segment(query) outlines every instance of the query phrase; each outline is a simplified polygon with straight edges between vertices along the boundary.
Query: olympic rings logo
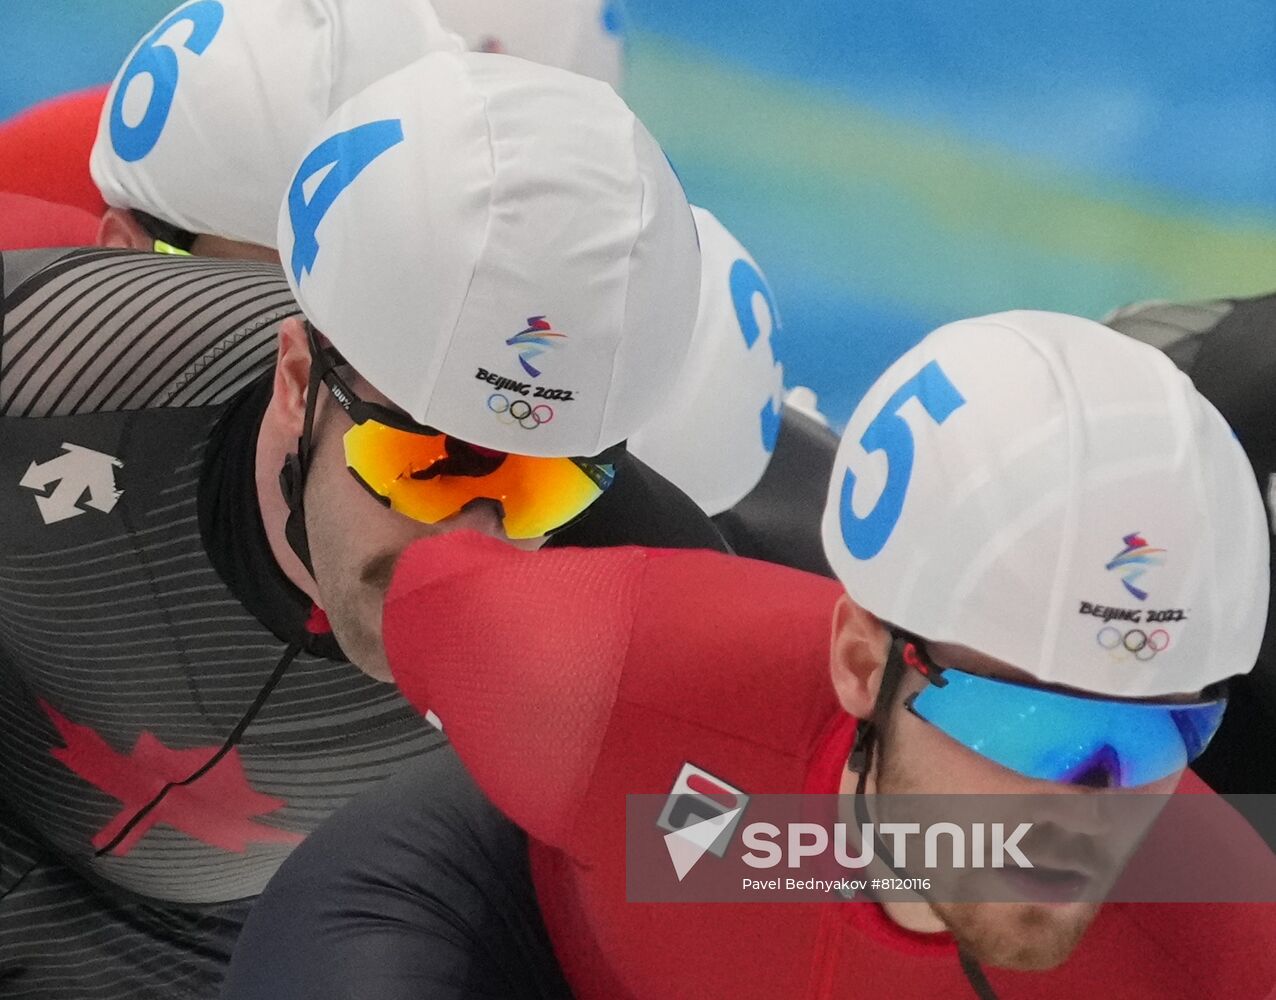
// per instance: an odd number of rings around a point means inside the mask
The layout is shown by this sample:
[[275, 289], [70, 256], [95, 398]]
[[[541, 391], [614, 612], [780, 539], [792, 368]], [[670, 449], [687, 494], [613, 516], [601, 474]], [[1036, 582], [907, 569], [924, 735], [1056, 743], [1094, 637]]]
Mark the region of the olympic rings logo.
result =
[[1127, 630], [1124, 634], [1112, 626], [1105, 626], [1099, 630], [1096, 637], [1098, 644], [1106, 650], [1123, 649], [1134, 656], [1137, 660], [1147, 662], [1171, 645], [1170, 635], [1163, 629], [1156, 629], [1149, 633], [1137, 628]]
[[490, 411], [496, 414], [503, 424], [516, 423], [525, 429], [533, 430], [553, 420], [555, 411], [546, 404], [533, 405], [522, 399], [509, 400], [503, 393], [494, 393], [488, 397], [487, 404]]

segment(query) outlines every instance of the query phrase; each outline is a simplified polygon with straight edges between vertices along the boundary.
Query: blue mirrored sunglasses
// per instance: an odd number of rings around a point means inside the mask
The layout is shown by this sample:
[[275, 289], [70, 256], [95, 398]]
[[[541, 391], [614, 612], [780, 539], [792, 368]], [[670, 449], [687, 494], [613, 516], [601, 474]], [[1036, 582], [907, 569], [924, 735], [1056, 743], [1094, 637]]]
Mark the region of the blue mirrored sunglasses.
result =
[[1211, 689], [1201, 700], [1182, 702], [1123, 700], [1061, 692], [977, 675], [933, 663], [920, 639], [899, 635], [891, 653], [926, 677], [928, 685], [905, 699], [906, 709], [974, 752], [1025, 777], [1054, 782], [1127, 788], [1149, 784], [1185, 768], [1204, 751], [1221, 723], [1228, 699], [1222, 689]]

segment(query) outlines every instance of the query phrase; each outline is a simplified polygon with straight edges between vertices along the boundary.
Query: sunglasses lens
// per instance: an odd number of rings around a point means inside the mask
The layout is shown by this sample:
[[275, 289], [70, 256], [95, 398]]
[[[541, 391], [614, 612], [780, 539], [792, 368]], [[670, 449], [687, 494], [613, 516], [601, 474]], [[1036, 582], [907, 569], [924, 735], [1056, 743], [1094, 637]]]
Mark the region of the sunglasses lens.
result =
[[571, 460], [508, 456], [507, 482], [501, 486], [505, 511], [504, 525], [507, 536], [512, 539], [531, 538], [542, 536], [573, 521], [599, 499], [610, 481], [610, 476], [605, 484], [596, 482]]
[[992, 761], [1029, 778], [1063, 783], [1086, 782], [1097, 772], [1105, 776], [1106, 782], [1119, 787], [1138, 787], [1180, 771], [1202, 753], [1222, 721], [1226, 700], [1183, 704], [1125, 702], [1075, 696], [1008, 683], [947, 668], [944, 686], [926, 685], [911, 702], [911, 711], [961, 744]]
[[474, 499], [499, 501], [504, 511], [503, 525], [507, 537], [514, 539], [539, 537], [565, 525], [585, 511], [604, 492], [609, 480], [601, 475], [597, 481], [569, 459], [496, 454], [471, 447], [446, 436], [414, 433], [369, 420], [352, 428], [344, 437], [347, 466], [360, 482], [395, 511], [430, 525], [457, 514]]

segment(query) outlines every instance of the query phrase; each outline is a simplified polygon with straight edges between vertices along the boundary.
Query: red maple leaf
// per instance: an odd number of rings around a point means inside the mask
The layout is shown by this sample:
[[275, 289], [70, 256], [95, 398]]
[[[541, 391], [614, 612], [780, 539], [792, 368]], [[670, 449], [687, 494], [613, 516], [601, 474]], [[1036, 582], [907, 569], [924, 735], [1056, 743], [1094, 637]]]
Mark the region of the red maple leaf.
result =
[[[195, 839], [228, 852], [243, 853], [249, 842], [299, 844], [304, 835], [253, 822], [251, 818], [279, 810], [287, 801], [254, 791], [247, 780], [238, 751], [233, 747], [218, 763], [191, 785], [171, 787], [161, 801], [112, 849], [112, 855], [126, 855], [156, 823], [163, 823]], [[66, 745], [52, 748], [50, 753], [80, 778], [124, 804], [118, 815], [93, 837], [92, 844], [98, 850], [111, 843], [136, 813], [152, 801], [168, 783], [183, 780], [206, 763], [219, 748], [215, 746], [178, 750], [168, 748], [150, 732], [141, 732], [130, 754], [117, 753], [93, 728], [73, 723], [41, 699], [40, 704]]]

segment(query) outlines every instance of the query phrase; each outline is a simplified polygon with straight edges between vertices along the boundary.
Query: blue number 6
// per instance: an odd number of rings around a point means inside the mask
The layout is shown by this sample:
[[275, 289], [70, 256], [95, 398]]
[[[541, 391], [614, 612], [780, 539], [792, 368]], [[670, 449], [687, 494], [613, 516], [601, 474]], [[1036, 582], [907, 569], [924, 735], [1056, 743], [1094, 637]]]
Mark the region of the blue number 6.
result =
[[863, 518], [856, 515], [851, 504], [857, 479], [853, 472], [846, 470], [841, 490], [840, 507], [842, 537], [852, 555], [859, 559], [870, 559], [877, 555], [885, 545], [899, 520], [912, 474], [915, 447], [911, 427], [897, 412], [908, 399], [916, 398], [930, 418], [940, 425], [966, 402], [936, 361], [931, 361], [896, 391], [868, 426], [859, 442], [866, 452], [885, 451], [888, 462], [887, 481], [875, 507]]
[[[762, 295], [771, 318], [773, 337], [778, 330], [778, 311], [772, 294], [760, 272], [745, 259], [741, 258], [735, 261], [731, 269], [729, 279], [734, 308], [743, 338], [747, 347], [751, 349], [761, 334], [753, 308], [753, 298], [756, 293]], [[769, 454], [774, 452], [781, 424], [781, 405], [779, 399], [769, 399], [760, 412], [762, 442], [765, 451]]]
[[[159, 38], [177, 23], [188, 22], [194, 27], [182, 47], [200, 56], [220, 30], [225, 11], [219, 0], [198, 0], [180, 9], [164, 20], [141, 45], [121, 75], [112, 105], [109, 126], [112, 145], [117, 155], [128, 163], [143, 159], [154, 148], [167, 121], [178, 81], [179, 63], [173, 48], [166, 44], [157, 44]], [[143, 74], [151, 76], [152, 88], [149, 102], [141, 121], [132, 127], [124, 121], [123, 108], [125, 97], [134, 79]]]

